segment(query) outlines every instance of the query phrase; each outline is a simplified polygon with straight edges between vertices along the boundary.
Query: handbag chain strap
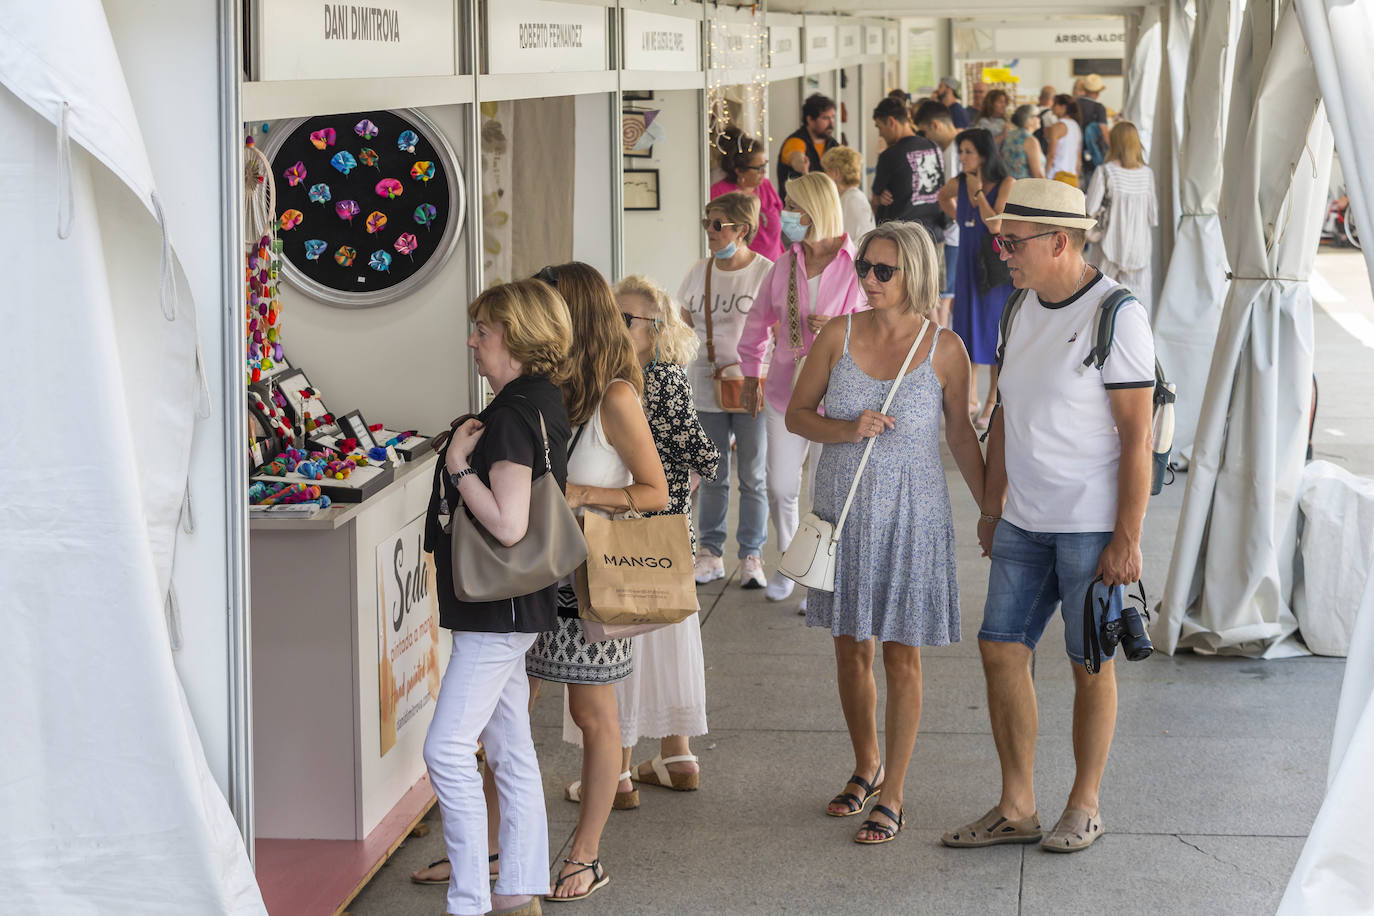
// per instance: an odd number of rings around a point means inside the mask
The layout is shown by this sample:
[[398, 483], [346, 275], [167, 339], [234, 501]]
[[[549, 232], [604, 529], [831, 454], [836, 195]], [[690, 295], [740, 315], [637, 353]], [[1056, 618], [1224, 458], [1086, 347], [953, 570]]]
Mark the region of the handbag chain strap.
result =
[[800, 357], [803, 346], [801, 334], [799, 304], [799, 294], [796, 276], [797, 270], [797, 257], [795, 248], [790, 251], [790, 265], [788, 295], [788, 322], [789, 346], [793, 352], [794, 361]]
[[[841, 513], [833, 529], [832, 540], [837, 542], [855, 496], [859, 482], [867, 463], [877, 437], [875, 436], [869, 439], [851, 485]], [[899, 387], [906, 376], [908, 368], [931, 322], [926, 319], [908, 352], [897, 377], [894, 381], [882, 406], [881, 412], [886, 413], [894, 399]]]
[[703, 304], [703, 308], [705, 319], [707, 357], [714, 371], [716, 360], [713, 337], [712, 302], [712, 269], [715, 258], [713, 254], [707, 261], [705, 277], [705, 290]]

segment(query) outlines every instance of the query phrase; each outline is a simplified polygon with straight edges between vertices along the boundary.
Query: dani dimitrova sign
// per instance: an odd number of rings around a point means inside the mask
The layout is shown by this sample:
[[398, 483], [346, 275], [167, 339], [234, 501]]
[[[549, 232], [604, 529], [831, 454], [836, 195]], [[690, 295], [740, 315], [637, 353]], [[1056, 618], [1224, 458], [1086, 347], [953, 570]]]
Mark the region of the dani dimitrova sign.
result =
[[439, 623], [433, 559], [423, 551], [424, 516], [420, 516], [377, 546], [377, 568], [379, 599], [379, 669], [381, 754], [385, 755], [423, 709], [437, 699], [440, 683], [438, 648]]

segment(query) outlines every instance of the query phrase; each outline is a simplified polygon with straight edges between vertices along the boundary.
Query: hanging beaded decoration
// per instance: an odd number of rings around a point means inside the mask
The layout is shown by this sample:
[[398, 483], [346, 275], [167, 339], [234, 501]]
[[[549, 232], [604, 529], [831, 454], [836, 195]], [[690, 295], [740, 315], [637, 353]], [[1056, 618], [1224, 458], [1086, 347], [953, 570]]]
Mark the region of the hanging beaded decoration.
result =
[[246, 377], [250, 385], [269, 373], [283, 358], [281, 339], [281, 304], [278, 295], [278, 284], [283, 246], [277, 234], [280, 225], [275, 217], [276, 189], [269, 160], [258, 150], [251, 135], [245, 145], [245, 278], [246, 348], [247, 354]]

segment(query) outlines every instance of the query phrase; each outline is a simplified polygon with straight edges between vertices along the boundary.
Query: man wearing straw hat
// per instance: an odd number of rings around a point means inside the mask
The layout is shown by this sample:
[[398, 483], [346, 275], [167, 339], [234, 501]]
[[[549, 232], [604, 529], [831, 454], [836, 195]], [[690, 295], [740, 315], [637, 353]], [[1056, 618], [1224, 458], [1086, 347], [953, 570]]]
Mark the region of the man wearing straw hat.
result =
[[[1144, 307], [1130, 300], [1118, 312], [1111, 351], [1100, 370], [1084, 363], [1094, 345], [1094, 315], [1116, 283], [1084, 262], [1085, 230], [1093, 225], [1081, 190], [1050, 179], [1017, 180], [1008, 194], [995, 244], [1024, 298], [999, 343], [999, 402], [988, 433], [986, 479], [977, 534], [985, 555], [991, 555], [989, 584], [979, 643], [987, 681], [990, 717], [1002, 773], [1001, 799], [984, 817], [944, 835], [942, 842], [954, 848], [1037, 842], [1048, 851], [1072, 852], [1087, 848], [1103, 833], [1099, 789], [1114, 731], [1117, 700], [1114, 664], [1105, 659], [1097, 675], [1084, 669], [1084, 600], [1100, 575], [1109, 602], [1121, 602], [1125, 584], [1139, 580], [1142, 564], [1140, 534], [1151, 482], [1151, 415], [1154, 378], [1153, 339]], [[1073, 728], [1076, 775], [1062, 818], [1048, 835], [1039, 826], [1033, 781], [1038, 712], [1030, 662], [1038, 640], [1061, 603], [1065, 642], [1075, 681]]]

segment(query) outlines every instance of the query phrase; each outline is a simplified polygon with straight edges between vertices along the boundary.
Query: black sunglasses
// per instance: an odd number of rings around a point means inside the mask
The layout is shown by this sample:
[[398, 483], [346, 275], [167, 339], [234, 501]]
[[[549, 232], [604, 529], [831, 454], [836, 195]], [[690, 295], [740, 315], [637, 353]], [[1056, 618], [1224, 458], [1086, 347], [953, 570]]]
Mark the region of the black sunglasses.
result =
[[533, 278], [544, 282], [556, 288], [558, 283], [558, 272], [556, 267], [552, 266], [546, 266], [536, 273]]
[[1052, 230], [1023, 238], [1009, 238], [999, 234], [993, 236], [993, 244], [998, 253], [1014, 254], [1018, 245], [1031, 240], [1054, 235], [1063, 230]]
[[735, 227], [740, 224], [733, 222], [726, 222], [719, 219], [711, 219], [703, 218], [701, 222], [702, 229], [709, 229], [718, 232], [727, 227]]
[[657, 319], [634, 315], [629, 313], [622, 312], [622, 317], [628, 330], [631, 329], [633, 325], [633, 321], [638, 320], [653, 322], [656, 326], [657, 322]]
[[861, 279], [866, 278], [871, 270], [879, 282], [885, 283], [891, 280], [895, 272], [902, 269], [898, 266], [879, 263], [872, 263], [863, 259], [859, 259], [854, 262], [857, 275]]
[[735, 168], [736, 172], [747, 171], [765, 171], [767, 167], [766, 163], [758, 165], [740, 165]]

